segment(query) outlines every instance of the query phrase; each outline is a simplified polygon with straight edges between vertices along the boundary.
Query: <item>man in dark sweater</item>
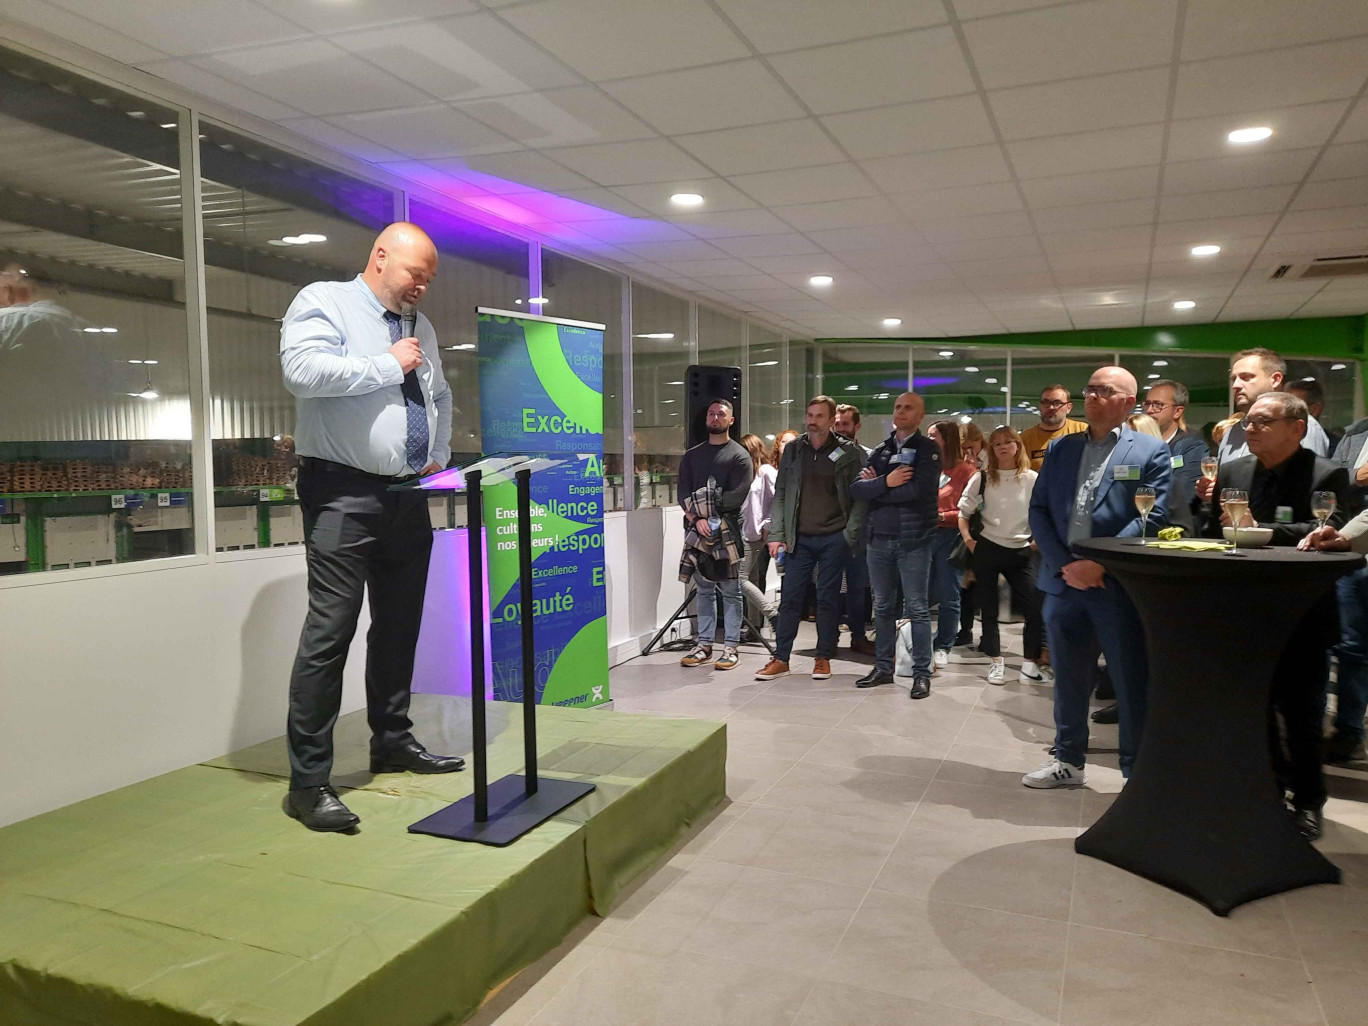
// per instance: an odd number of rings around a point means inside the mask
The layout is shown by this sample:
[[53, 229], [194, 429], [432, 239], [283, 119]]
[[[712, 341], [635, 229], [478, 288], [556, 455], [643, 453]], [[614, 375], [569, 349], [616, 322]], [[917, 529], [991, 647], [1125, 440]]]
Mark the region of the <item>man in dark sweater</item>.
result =
[[929, 601], [929, 581], [932, 541], [938, 526], [938, 493], [942, 472], [941, 447], [918, 431], [926, 413], [923, 399], [910, 391], [896, 399], [893, 415], [894, 432], [871, 453], [869, 465], [849, 488], [853, 499], [869, 501], [867, 520], [867, 562], [873, 591], [876, 634], [875, 668], [855, 685], [864, 688], [892, 683], [897, 638], [896, 607], [898, 588], [902, 584], [905, 611], [912, 624], [913, 677], [910, 698], [926, 698], [930, 690], [932, 640]]
[[[1312, 493], [1322, 490], [1336, 494], [1336, 509], [1327, 522], [1336, 528], [1344, 523], [1348, 476], [1346, 468], [1302, 446], [1309, 412], [1303, 400], [1285, 392], [1264, 392], [1250, 405], [1244, 422], [1251, 455], [1227, 461], [1220, 466], [1213, 495], [1218, 504], [1224, 488], [1240, 489], [1248, 495], [1248, 509], [1240, 525], [1272, 528], [1274, 545], [1293, 546], [1319, 526], [1312, 512]], [[1339, 639], [1338, 613], [1335, 593], [1331, 590], [1298, 622], [1274, 670], [1269, 721], [1270, 745], [1279, 779], [1291, 791], [1293, 808], [1299, 828], [1310, 840], [1320, 836], [1326, 792], [1322, 768], [1323, 719], [1326, 701], [1329, 650]], [[1212, 515], [1205, 526], [1207, 535], [1219, 538], [1230, 517]], [[1281, 715], [1283, 732], [1277, 727]]]
[[[685, 506], [685, 526], [705, 539], [724, 527], [730, 532], [739, 554], [743, 549], [739, 514], [752, 482], [752, 462], [747, 450], [729, 436], [734, 417], [732, 404], [720, 398], [711, 403], [706, 414], [709, 440], [688, 450], [681, 460], [678, 479], [678, 498], [681, 505], [700, 488], [715, 489], [713, 508], [718, 516], [711, 519], [700, 518]], [[697, 595], [697, 636], [695, 648], [681, 660], [681, 665], [692, 668], [710, 660], [716, 628], [716, 590], [721, 590], [724, 622], [724, 648], [722, 656], [713, 664], [717, 670], [730, 670], [737, 664], [742, 614], [738, 560], [731, 562], [726, 580], [715, 583], [699, 573], [693, 577]]]

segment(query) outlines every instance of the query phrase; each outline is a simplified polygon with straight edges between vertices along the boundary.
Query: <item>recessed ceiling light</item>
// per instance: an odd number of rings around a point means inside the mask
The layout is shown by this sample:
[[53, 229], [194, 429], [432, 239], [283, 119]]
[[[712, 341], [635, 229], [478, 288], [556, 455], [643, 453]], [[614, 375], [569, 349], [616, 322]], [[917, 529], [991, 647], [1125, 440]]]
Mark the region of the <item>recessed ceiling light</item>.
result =
[[1313, 382], [1316, 380], [1314, 376], [1306, 376], [1301, 379], [1304, 382]]
[[1157, 359], [1152, 362], [1152, 366], [1157, 367], [1164, 367], [1169, 365], [1167, 360]]
[[965, 415], [960, 418], [960, 422], [963, 424], [968, 424], [972, 422], [972, 417]]
[[832, 276], [828, 275], [814, 275], [809, 278], [809, 284], [813, 286], [828, 286], [832, 284], [834, 280]]
[[979, 368], [975, 366], [966, 366], [964, 370], [968, 373], [977, 373], [979, 370]]
[[1195, 257], [1203, 257], [1215, 255], [1221, 252], [1221, 246], [1213, 244], [1205, 244], [1192, 247], [1190, 251], [1191, 255]]
[[1000, 392], [1006, 393], [1008, 390], [1007, 386], [1001, 386], [999, 389]]
[[101, 333], [105, 333], [110, 334], [118, 333], [119, 329], [116, 327], [109, 326], [105, 326], [100, 328]]
[[995, 377], [987, 377], [983, 380], [988, 384], [997, 384], [999, 380]]
[[1147, 380], [1154, 380], [1159, 378], [1161, 376], [1157, 373], [1151, 373], [1147, 375]]
[[780, 362], [777, 360], [772, 360], [768, 361], [762, 361], [751, 364], [752, 367], [757, 367], [776, 366]]
[[785, 405], [794, 403], [794, 400], [791, 398], [787, 398], [780, 401], [780, 405]]
[[132, 111], [128, 111], [127, 114], [130, 118], [141, 119], [146, 117], [146, 112], [139, 110]]
[[549, 299], [542, 297], [533, 297], [528, 300], [528, 304], [539, 305], [545, 305], [549, 303]]
[[683, 192], [674, 194], [670, 198], [671, 202], [679, 206], [692, 207], [703, 205], [704, 199], [701, 194]]
[[666, 385], [678, 386], [682, 386], [685, 382], [681, 380], [671, 381], [665, 382]]
[[765, 435], [766, 440], [770, 441], [774, 441], [776, 437], [773, 433]]
[[679, 400], [673, 399], [667, 399], [665, 400], [661, 400], [662, 404], [672, 404], [677, 402]]
[[953, 357], [955, 352], [946, 350], [947, 351], [940, 351], [939, 356], [946, 358]]
[[1237, 144], [1247, 144], [1265, 140], [1273, 135], [1273, 131], [1270, 127], [1260, 126], [1238, 129], [1230, 132], [1227, 137], [1229, 142]]
[[949, 412], [948, 409], [942, 408], [944, 409], [940, 409], [936, 412], [939, 414], [945, 414]]
[[675, 338], [675, 333], [664, 332], [659, 333], [651, 333], [637, 334], [633, 336], [635, 338], [658, 339], [666, 340]]
[[1346, 369], [1347, 364], [1340, 363], [1332, 364], [1330, 369], [1333, 371], [1338, 371]]
[[884, 318], [882, 322], [883, 326], [888, 328], [897, 327], [902, 324], [902, 319], [894, 317], [890, 317], [888, 318]]
[[858, 385], [852, 385], [850, 386], [846, 386], [845, 391], [857, 391], [859, 387]]
[[1193, 308], [1197, 305], [1195, 301], [1189, 300], [1181, 300], [1173, 303], [1172, 306], [1174, 310], [1188, 310]]
[[174, 129], [178, 127], [177, 123], [172, 122], [170, 123], [163, 123], [159, 126], [163, 129]]

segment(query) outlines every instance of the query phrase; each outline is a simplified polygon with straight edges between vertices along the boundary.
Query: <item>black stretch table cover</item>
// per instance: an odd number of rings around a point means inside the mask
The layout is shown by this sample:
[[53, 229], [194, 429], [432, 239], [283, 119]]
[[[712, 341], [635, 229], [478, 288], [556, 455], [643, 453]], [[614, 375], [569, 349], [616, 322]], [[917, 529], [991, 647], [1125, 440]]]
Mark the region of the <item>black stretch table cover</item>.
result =
[[1362, 554], [1299, 552], [1289, 548], [1242, 549], [1243, 556], [1141, 547], [1132, 540], [1090, 539], [1073, 545], [1079, 555], [1098, 561], [1124, 586], [1145, 623], [1150, 672], [1147, 720], [1131, 777], [1106, 814], [1076, 841], [1077, 852], [1104, 860], [1194, 897], [1222, 917], [1244, 902], [1301, 886], [1340, 882], [1340, 872], [1301, 836], [1277, 793], [1268, 744], [1267, 717], [1273, 668], [1294, 626], [1339, 577], [1364, 565]]

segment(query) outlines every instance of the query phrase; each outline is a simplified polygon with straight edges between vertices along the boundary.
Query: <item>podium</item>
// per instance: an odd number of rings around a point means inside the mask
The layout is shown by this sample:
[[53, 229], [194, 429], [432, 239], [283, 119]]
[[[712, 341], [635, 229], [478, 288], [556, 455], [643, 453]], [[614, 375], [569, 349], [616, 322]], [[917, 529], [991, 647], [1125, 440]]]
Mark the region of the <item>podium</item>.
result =
[[[471, 693], [474, 793], [409, 826], [409, 832], [504, 847], [595, 789], [595, 784], [552, 778], [540, 779], [537, 767], [536, 716], [532, 558], [531, 477], [567, 461], [518, 454], [489, 456], [390, 488], [445, 493], [466, 493], [469, 555]], [[483, 489], [515, 481], [518, 517], [517, 528], [519, 562], [521, 647], [525, 773], [509, 774], [489, 784], [487, 777], [484, 627], [484, 568]]]

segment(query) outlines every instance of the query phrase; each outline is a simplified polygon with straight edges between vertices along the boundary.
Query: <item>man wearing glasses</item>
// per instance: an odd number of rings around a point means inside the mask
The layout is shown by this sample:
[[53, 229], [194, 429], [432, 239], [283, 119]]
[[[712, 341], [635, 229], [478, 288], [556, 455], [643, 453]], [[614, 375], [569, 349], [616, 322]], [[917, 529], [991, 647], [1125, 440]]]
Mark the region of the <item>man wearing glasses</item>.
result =
[[1022, 441], [1034, 471], [1039, 472], [1049, 446], [1055, 439], [1086, 431], [1088, 426], [1085, 422], [1068, 419], [1073, 407], [1070, 391], [1062, 385], [1050, 385], [1042, 391], [1039, 404], [1040, 414], [1040, 423], [1021, 432]]
[[1145, 714], [1148, 672], [1144, 629], [1137, 611], [1120, 585], [1097, 562], [1075, 556], [1071, 546], [1088, 537], [1137, 537], [1143, 528], [1134, 503], [1137, 488], [1151, 486], [1156, 496], [1150, 519], [1165, 523], [1171, 477], [1169, 449], [1160, 440], [1133, 430], [1126, 424], [1138, 391], [1134, 376], [1121, 367], [1111, 366], [1094, 371], [1084, 392], [1087, 430], [1058, 439], [1052, 446], [1032, 492], [1028, 517], [1040, 554], [1039, 587], [1044, 595], [1043, 617], [1054, 660], [1055, 758], [1048, 765], [1023, 777], [1023, 785], [1034, 788], [1081, 787], [1088, 744], [1088, 706], [1096, 678], [1096, 659], [1099, 646], [1105, 655], [1119, 705], [1119, 762], [1122, 775], [1127, 777], [1138, 748]]
[[1152, 382], [1147, 391], [1147, 396], [1141, 405], [1143, 411], [1155, 420], [1164, 441], [1169, 447], [1171, 455], [1172, 483], [1169, 507], [1169, 523], [1182, 527], [1189, 536], [1195, 533], [1192, 505], [1196, 483], [1201, 476], [1201, 462], [1208, 454], [1206, 443], [1198, 434], [1188, 429], [1184, 414], [1190, 397], [1187, 387], [1174, 380], [1163, 379]]
[[[1219, 497], [1224, 489], [1238, 489], [1247, 496], [1248, 507], [1238, 527], [1261, 526], [1273, 529], [1272, 545], [1295, 546], [1319, 527], [1319, 519], [1312, 514], [1314, 492], [1332, 492], [1336, 503], [1325, 523], [1337, 528], [1346, 520], [1343, 507], [1348, 487], [1348, 469], [1303, 447], [1309, 413], [1305, 403], [1293, 394], [1278, 391], [1261, 394], [1250, 406], [1244, 422], [1251, 455], [1221, 464], [1215, 485]], [[1305, 615], [1292, 633], [1274, 670], [1269, 721], [1270, 744], [1279, 780], [1290, 792], [1298, 827], [1310, 840], [1319, 837], [1326, 794], [1321, 764], [1322, 724], [1328, 683], [1328, 649], [1340, 639], [1336, 595], [1330, 591]], [[1205, 533], [1218, 539], [1231, 520], [1225, 513], [1208, 517]]]

